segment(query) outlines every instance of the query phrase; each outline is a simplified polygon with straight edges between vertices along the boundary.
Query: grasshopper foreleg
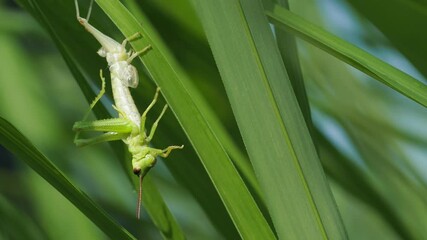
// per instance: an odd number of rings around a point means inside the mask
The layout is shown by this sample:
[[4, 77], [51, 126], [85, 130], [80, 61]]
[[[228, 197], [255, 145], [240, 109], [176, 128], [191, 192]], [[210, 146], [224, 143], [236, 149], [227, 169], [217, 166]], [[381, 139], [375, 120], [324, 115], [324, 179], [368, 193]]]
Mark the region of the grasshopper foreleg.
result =
[[162, 153], [158, 155], [164, 158], [168, 157], [172, 150], [177, 149], [183, 149], [184, 145], [180, 145], [182, 146], [170, 146], [162, 150]]

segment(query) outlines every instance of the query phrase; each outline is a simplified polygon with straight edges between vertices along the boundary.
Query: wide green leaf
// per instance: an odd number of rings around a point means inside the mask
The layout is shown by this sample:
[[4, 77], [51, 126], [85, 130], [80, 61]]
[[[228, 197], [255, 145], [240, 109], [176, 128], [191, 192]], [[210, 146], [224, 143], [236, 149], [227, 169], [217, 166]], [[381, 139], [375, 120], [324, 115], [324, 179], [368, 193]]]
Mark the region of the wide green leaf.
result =
[[210, 1], [192, 1], [202, 22], [218, 66], [249, 155], [261, 185], [278, 236], [283, 239], [302, 238], [312, 239], [327, 238], [345, 238], [346, 235], [307, 129], [284, 67], [262, 9], [258, 1]]

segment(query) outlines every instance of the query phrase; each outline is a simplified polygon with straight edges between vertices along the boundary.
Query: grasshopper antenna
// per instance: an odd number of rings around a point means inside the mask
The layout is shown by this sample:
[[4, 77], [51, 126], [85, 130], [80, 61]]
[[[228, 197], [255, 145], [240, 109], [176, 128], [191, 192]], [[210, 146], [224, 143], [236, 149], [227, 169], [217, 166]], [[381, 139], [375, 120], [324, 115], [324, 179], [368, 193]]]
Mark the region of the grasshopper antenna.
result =
[[[93, 3], [95, 1], [91, 0], [90, 4], [86, 18], [87, 23], [88, 22], [91, 14]], [[80, 17], [79, 7], [78, 4], [78, 0], [75, 0], [76, 14], [78, 20], [81, 21], [79, 20], [83, 18]]]
[[143, 174], [140, 173], [139, 178], [139, 187], [138, 198], [137, 205], [136, 216], [139, 221], [140, 218], [140, 214], [142, 198], [142, 186]]

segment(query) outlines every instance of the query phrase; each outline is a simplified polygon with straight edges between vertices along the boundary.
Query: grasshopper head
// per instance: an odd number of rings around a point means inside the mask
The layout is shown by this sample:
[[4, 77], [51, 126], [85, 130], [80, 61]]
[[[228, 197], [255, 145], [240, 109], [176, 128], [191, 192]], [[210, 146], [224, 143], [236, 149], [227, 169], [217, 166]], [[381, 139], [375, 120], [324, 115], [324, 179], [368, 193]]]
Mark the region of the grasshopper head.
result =
[[134, 156], [132, 160], [133, 170], [133, 172], [135, 175], [144, 177], [153, 166], [155, 165], [156, 161], [156, 157], [150, 154], [148, 154], [142, 158], [143, 159], [137, 157], [139, 156]]
[[141, 157], [141, 155], [134, 155], [132, 160], [133, 170], [134, 174], [138, 176], [139, 178], [139, 190], [138, 195], [137, 208], [136, 213], [137, 219], [140, 219], [140, 213], [142, 197], [142, 182], [144, 177], [153, 166], [155, 165], [156, 161], [156, 157], [149, 153]]

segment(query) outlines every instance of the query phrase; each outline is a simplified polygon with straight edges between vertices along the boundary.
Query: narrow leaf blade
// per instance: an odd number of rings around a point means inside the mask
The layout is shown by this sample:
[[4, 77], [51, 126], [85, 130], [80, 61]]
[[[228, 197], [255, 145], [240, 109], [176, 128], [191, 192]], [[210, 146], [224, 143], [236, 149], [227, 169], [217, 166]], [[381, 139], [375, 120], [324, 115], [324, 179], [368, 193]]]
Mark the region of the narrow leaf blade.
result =
[[427, 85], [415, 79], [409, 75], [384, 62], [355, 46], [337, 37], [306, 21], [302, 18], [288, 10], [277, 5], [273, 5], [265, 11], [271, 22], [298, 36], [333, 55], [395, 90], [425, 107], [427, 107]]
[[125, 229], [119, 225], [111, 218], [85, 194], [74, 186], [62, 173], [62, 172], [53, 165], [37, 148], [33, 146], [29, 140], [12, 125], [4, 119], [0, 117], [0, 143], [10, 151], [17, 156], [34, 170], [62, 194], [93, 222], [104, 232], [113, 239], [136, 239]]

